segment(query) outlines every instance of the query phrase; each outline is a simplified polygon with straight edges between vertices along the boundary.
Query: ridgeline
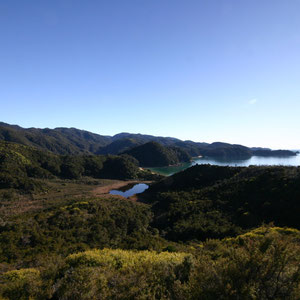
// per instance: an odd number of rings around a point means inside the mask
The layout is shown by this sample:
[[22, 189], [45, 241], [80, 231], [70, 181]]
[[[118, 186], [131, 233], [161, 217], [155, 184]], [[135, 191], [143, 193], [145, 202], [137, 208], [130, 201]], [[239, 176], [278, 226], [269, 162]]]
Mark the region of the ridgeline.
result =
[[[299, 299], [300, 289], [300, 167], [271, 166], [267, 167], [223, 167], [207, 165], [197, 165], [169, 177], [154, 174], [142, 167], [171, 165], [190, 160], [191, 155], [199, 154], [243, 157], [258, 152], [262, 155], [267, 155], [272, 151], [268, 149], [251, 149], [242, 146], [219, 143], [207, 144], [180, 141], [176, 139], [138, 135], [122, 134], [112, 137], [101, 136], [75, 129], [23, 129], [17, 126], [2, 124], [0, 138], [0, 299], [179, 299], [293, 299]], [[109, 191], [110, 186], [144, 181], [148, 179], [149, 190], [128, 199], [103, 193], [97, 194], [94, 190], [101, 189]], [[289, 155], [289, 152], [281, 151], [275, 155]]]
[[[169, 137], [159, 137], [148, 135], [124, 133], [118, 134], [114, 136], [105, 136], [74, 128], [67, 128], [43, 129], [31, 128], [25, 129], [19, 126], [0, 123], [0, 140], [17, 143], [24, 145], [35, 147], [41, 150], [47, 150], [56, 154], [64, 155], [77, 154], [108, 154], [117, 155], [150, 142], [155, 142], [165, 147], [179, 149], [193, 157], [201, 155], [203, 156], [227, 159], [244, 159], [249, 158], [254, 155], [259, 156], [276, 156], [283, 157], [296, 155], [294, 151], [285, 150], [273, 151], [270, 149], [250, 148], [240, 145], [235, 145], [217, 142], [212, 144], [189, 141], [182, 141], [178, 139]], [[174, 162], [174, 158], [169, 157], [167, 160]]]

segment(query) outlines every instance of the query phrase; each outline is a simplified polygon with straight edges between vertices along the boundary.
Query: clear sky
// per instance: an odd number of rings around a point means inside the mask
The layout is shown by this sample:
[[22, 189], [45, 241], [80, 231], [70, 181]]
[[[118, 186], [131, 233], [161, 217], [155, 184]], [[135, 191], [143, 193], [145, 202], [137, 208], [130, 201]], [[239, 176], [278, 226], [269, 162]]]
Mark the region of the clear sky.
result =
[[73, 127], [107, 135], [126, 132], [160, 135], [207, 142], [220, 141], [243, 144], [249, 146], [266, 146], [274, 148], [300, 149], [300, 0], [84, 0], [53, 0], [49, 1], [33, 0], [0, 0], [0, 121], [25, 127]]

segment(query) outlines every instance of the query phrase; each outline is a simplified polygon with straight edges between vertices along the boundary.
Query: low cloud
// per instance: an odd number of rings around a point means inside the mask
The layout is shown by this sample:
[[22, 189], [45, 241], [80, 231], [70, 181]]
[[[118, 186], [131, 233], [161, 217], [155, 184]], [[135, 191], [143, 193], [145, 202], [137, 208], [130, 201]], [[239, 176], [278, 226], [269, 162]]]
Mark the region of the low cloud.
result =
[[250, 100], [247, 102], [251, 105], [253, 105], [257, 103], [259, 101], [255, 98]]

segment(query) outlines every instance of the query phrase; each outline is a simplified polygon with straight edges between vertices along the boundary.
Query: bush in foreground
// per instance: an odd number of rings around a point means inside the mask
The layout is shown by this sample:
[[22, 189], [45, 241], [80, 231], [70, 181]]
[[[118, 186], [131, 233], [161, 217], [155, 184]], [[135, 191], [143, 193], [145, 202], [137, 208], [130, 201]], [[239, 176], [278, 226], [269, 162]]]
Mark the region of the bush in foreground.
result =
[[300, 232], [294, 229], [271, 227], [261, 227], [246, 234], [233, 238], [221, 240], [209, 240], [202, 244], [196, 244], [189, 249], [191, 253], [142, 251], [115, 250], [109, 249], [87, 251], [69, 255], [57, 267], [41, 267], [33, 269], [24, 269], [6, 272], [3, 276], [0, 287], [0, 295], [6, 299], [179, 299], [289, 299], [299, 299], [300, 287]]

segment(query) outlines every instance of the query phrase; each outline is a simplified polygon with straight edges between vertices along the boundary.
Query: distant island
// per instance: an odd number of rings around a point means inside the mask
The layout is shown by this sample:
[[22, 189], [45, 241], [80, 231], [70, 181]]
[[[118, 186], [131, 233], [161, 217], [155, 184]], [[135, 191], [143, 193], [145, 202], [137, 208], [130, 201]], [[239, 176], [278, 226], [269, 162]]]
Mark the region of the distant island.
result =
[[156, 167], [172, 165], [184, 162], [190, 161], [192, 157], [196, 157], [201, 156], [222, 159], [247, 159], [253, 156], [272, 157], [286, 157], [298, 155], [295, 151], [285, 150], [272, 150], [268, 148], [251, 148], [241, 145], [217, 142], [211, 143], [202, 143], [190, 141], [183, 141], [179, 139], [171, 137], [162, 137], [142, 134], [120, 133], [113, 136], [107, 136], [73, 128], [57, 128], [53, 129], [23, 128], [17, 125], [11, 125], [6, 123], [0, 122], [0, 141], [12, 142], [28, 146], [34, 147], [40, 150], [46, 150], [59, 155], [77, 155], [85, 154], [90, 155], [94, 154], [99, 155], [115, 155], [126, 154], [134, 157], [142, 167]]

